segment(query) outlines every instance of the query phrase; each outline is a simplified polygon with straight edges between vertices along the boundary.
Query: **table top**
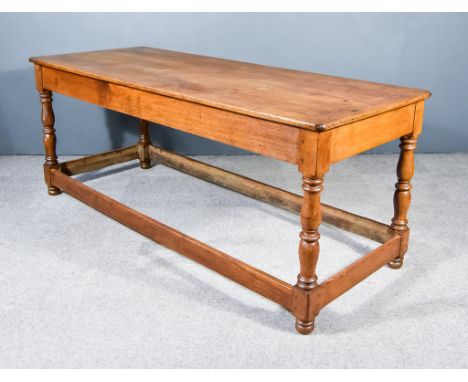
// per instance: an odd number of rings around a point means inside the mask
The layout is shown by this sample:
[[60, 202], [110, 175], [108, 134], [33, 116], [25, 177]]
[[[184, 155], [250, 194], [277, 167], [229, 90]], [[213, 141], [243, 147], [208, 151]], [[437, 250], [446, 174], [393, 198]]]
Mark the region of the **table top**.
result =
[[308, 129], [320, 131], [330, 129], [420, 101], [430, 97], [430, 92], [423, 90], [294, 70], [285, 69], [146, 47], [129, 48], [37, 57], [29, 59], [33, 63], [142, 90], [263, 119]]

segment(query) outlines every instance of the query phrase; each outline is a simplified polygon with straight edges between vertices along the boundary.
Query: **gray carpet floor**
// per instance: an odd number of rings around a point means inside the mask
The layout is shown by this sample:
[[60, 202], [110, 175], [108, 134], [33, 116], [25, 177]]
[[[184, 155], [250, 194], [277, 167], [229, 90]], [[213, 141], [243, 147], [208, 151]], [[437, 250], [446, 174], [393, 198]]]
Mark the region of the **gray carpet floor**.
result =
[[[316, 331], [307, 337], [295, 334], [293, 317], [279, 306], [122, 226], [65, 194], [55, 197], [48, 197], [42, 178], [42, 158], [34, 156], [0, 156], [0, 367], [5, 368], [328, 368], [445, 368], [468, 367], [468, 155], [418, 155], [410, 220], [412, 239], [404, 267], [398, 271], [383, 268], [325, 308], [316, 319]], [[133, 162], [77, 177], [89, 185], [157, 219], [289, 282], [294, 282], [298, 269], [297, 251], [299, 224], [297, 216], [161, 166], [143, 172]], [[334, 166], [326, 178], [323, 201], [384, 222], [390, 222], [396, 155], [367, 155], [357, 157]], [[255, 156], [201, 157], [205, 161], [295, 192], [300, 192], [300, 178], [294, 166]], [[372, 241], [323, 225], [318, 275], [322, 281], [376, 246]]]

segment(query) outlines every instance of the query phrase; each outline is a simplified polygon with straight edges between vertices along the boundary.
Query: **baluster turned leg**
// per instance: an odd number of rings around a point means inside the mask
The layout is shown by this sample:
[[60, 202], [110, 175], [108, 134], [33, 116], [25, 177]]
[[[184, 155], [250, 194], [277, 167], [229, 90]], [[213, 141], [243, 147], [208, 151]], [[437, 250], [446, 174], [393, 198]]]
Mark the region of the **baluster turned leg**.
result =
[[48, 186], [48, 191], [49, 195], [57, 195], [61, 193], [61, 190], [51, 184], [50, 175], [50, 170], [60, 167], [59, 166], [56, 153], [56, 138], [54, 125], [55, 119], [52, 104], [52, 92], [46, 90], [40, 91], [41, 111], [41, 117], [43, 128], [43, 141], [45, 152], [45, 156], [44, 171], [45, 181]]
[[395, 186], [394, 201], [394, 215], [391, 226], [397, 233], [402, 236], [399, 256], [387, 264], [395, 270], [399, 268], [403, 265], [403, 258], [408, 248], [409, 230], [407, 216], [411, 200], [411, 190], [412, 186], [410, 182], [414, 173], [414, 152], [417, 142], [417, 138], [412, 136], [408, 136], [400, 138], [400, 155], [397, 167], [397, 173], [398, 181]]
[[151, 160], [150, 156], [149, 147], [151, 143], [149, 132], [149, 122], [140, 119], [139, 124], [139, 135], [138, 150], [140, 161], [140, 167], [143, 169], [147, 169], [151, 168]]
[[296, 316], [296, 330], [302, 334], [308, 334], [312, 332], [314, 328], [314, 321], [315, 317], [318, 313], [314, 307], [314, 296], [317, 286], [317, 277], [315, 270], [319, 255], [319, 241], [320, 235], [318, 229], [321, 221], [320, 198], [320, 194], [322, 190], [322, 179], [303, 177], [303, 182], [302, 186], [304, 193], [304, 197], [301, 212], [301, 222], [302, 230], [300, 234], [299, 254], [300, 266], [300, 270], [295, 287], [302, 295], [303, 307], [300, 314]]

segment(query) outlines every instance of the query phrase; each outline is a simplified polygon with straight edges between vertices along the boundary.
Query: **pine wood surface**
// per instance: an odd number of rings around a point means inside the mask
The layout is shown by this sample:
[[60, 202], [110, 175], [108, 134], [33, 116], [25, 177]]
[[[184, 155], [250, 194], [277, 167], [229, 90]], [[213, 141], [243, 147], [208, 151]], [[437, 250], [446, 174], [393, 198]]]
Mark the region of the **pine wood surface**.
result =
[[423, 100], [431, 96], [428, 91], [410, 88], [273, 67], [146, 47], [129, 48], [38, 57], [29, 59], [36, 64], [111, 82], [175, 98], [272, 121], [313, 130], [322, 130], [329, 129], [359, 120]]

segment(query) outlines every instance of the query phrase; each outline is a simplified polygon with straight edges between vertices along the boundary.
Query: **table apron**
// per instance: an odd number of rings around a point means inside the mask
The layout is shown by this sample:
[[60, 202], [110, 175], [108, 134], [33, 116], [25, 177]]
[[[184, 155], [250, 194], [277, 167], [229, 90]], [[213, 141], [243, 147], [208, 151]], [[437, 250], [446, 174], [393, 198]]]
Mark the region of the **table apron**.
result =
[[413, 133], [416, 108], [417, 104], [412, 104], [400, 108], [391, 110], [375, 116], [341, 126], [330, 131], [332, 135], [331, 139], [330, 156], [330, 163], [335, 163], [360, 153], [371, 149], [400, 138], [401, 137]]
[[46, 67], [42, 67], [42, 88], [55, 92], [152, 122], [157, 123], [199, 136], [266, 156], [292, 163], [297, 163], [297, 156], [299, 133], [302, 129], [241, 114], [231, 112], [191, 102], [173, 98], [113, 83], [108, 82]]

